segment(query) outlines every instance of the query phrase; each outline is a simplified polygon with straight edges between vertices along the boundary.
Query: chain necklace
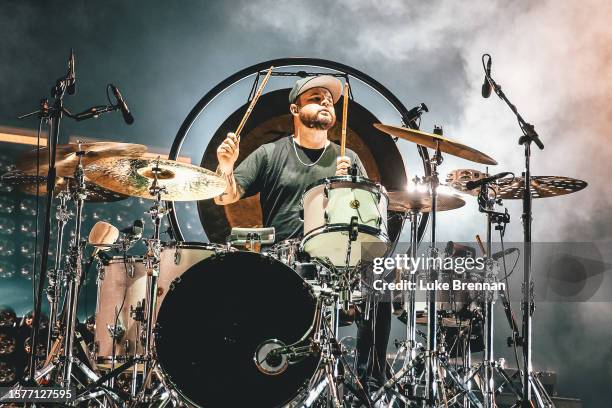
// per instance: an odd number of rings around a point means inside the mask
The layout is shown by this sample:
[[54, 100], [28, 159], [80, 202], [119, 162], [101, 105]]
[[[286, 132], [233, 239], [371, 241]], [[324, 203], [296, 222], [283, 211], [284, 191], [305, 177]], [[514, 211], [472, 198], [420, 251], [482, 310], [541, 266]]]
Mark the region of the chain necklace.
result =
[[328, 140], [328, 142], [325, 146], [323, 150], [323, 151], [319, 157], [315, 162], [308, 164], [303, 162], [300, 158], [297, 149], [296, 145], [295, 138], [292, 138], [293, 146], [296, 156], [297, 160], [303, 165], [309, 167], [311, 167], [317, 164], [325, 153], [328, 145], [330, 144]]

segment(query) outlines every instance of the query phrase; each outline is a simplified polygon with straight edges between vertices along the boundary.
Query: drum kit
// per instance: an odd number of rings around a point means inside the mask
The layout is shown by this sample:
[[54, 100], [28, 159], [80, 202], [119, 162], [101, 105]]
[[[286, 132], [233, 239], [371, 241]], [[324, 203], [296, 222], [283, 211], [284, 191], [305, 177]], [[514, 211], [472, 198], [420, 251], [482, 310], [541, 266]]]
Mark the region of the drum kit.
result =
[[[402, 305], [407, 337], [397, 352], [404, 355], [402, 367], [374, 395], [365, 395], [344, 356], [346, 350], [337, 340], [342, 317], [356, 310], [367, 290], [361, 278], [374, 258], [388, 256], [394, 246], [387, 233], [387, 215], [398, 212], [410, 222], [410, 255], [416, 259], [418, 245], [417, 226], [420, 215], [431, 214], [431, 256], [436, 256], [436, 213], [463, 207], [468, 184], [486, 180], [490, 175], [466, 168], [450, 172], [446, 181], [453, 193], [439, 191], [438, 167], [445, 153], [483, 164], [494, 165], [496, 160], [476, 150], [437, 134], [377, 123], [376, 127], [393, 136], [434, 149], [429, 177], [415, 178], [414, 189], [388, 192], [380, 183], [355, 175], [327, 177], [305, 190], [303, 197], [304, 238], [266, 246], [263, 229], [237, 229], [225, 244], [160, 241], [160, 225], [167, 212], [163, 202], [211, 199], [224, 191], [226, 182], [212, 171], [176, 161], [144, 158], [146, 146], [112, 142], [59, 145], [56, 152], [57, 246], [47, 294], [51, 306], [48, 357], [36, 374], [36, 382], [71, 385], [74, 365], [90, 380], [81, 389], [77, 402], [92, 401], [106, 395], [108, 404], [120, 405], [127, 402], [189, 404], [205, 407], [222, 406], [344, 406], [341, 384], [352, 384], [358, 402], [369, 407], [389, 392], [396, 403], [411, 407], [417, 401], [484, 406], [477, 395], [487, 396], [491, 370], [482, 377], [480, 395], [467, 385], [478, 374], [470, 362], [461, 372], [451, 370], [438, 329], [457, 321], [457, 298], [448, 299], [448, 293], [429, 291], [426, 312], [418, 311], [414, 291], [404, 291]], [[142, 239], [142, 229], [121, 235], [114, 226], [100, 221], [89, 234], [89, 244], [97, 250], [114, 249], [117, 255], [98, 259], [97, 302], [92, 343], [85, 352], [88, 362], [80, 361], [75, 352], [79, 334], [75, 331], [79, 293], [86, 270], [82, 269], [81, 221], [83, 206], [128, 197], [147, 198], [154, 203], [148, 212], [155, 229], [151, 239]], [[487, 214], [489, 227], [485, 252], [491, 248], [490, 224], [508, 222], [503, 213], [493, 212], [493, 205], [503, 199], [521, 199], [524, 180], [518, 177], [506, 177], [481, 185], [478, 195], [481, 210]], [[1, 179], [27, 193], [45, 192], [36, 185], [45, 182], [49, 149], [42, 148], [21, 158], [17, 170], [4, 175]], [[531, 177], [532, 197], [550, 197], [581, 190], [587, 183], [563, 177]], [[66, 267], [61, 267], [64, 226], [69, 220], [68, 201], [76, 206], [74, 225], [76, 235], [69, 248]], [[485, 335], [485, 349], [492, 348], [492, 293], [479, 300], [489, 335]], [[141, 238], [147, 246], [143, 256], [127, 256], [127, 250]], [[417, 342], [418, 324], [427, 325], [426, 346]], [[130, 372], [128, 387], [120, 389], [119, 374]], [[419, 272], [429, 280], [438, 275], [433, 269]], [[490, 353], [484, 370], [496, 367]], [[480, 280], [495, 279], [488, 268]], [[419, 273], [401, 277], [415, 281]], [[453, 384], [441, 378], [442, 369]]]
[[[495, 211], [502, 199], [522, 199], [529, 207], [531, 198], [551, 197], [581, 190], [587, 183], [564, 177], [530, 177], [528, 160], [524, 177], [493, 176], [469, 169], [454, 170], [446, 179], [452, 192], [442, 190], [438, 171], [445, 153], [484, 165], [497, 165], [493, 158], [471, 147], [444, 137], [440, 127], [429, 133], [405, 127], [377, 124], [373, 125], [386, 134], [433, 150], [425, 177], [414, 179], [413, 188], [402, 191], [388, 191], [379, 183], [354, 174], [328, 177], [315, 183], [303, 193], [303, 239], [275, 243], [273, 229], [235, 229], [225, 243], [163, 242], [160, 228], [169, 211], [167, 202], [208, 200], [223, 194], [227, 181], [211, 170], [177, 161], [145, 157], [146, 145], [106, 142], [57, 145], [61, 115], [78, 118], [63, 108], [63, 95], [74, 93], [74, 58], [72, 54], [67, 76], [56, 81], [54, 106], [41, 105], [41, 120], [50, 115], [49, 148], [40, 148], [19, 159], [16, 171], [3, 175], [2, 180], [29, 194], [48, 194], [38, 293], [48, 277], [47, 296], [50, 305], [49, 334], [46, 360], [40, 362], [32, 355], [29, 372], [31, 382], [77, 388], [76, 405], [106, 406], [305, 407], [381, 406], [389, 396], [388, 406], [454, 406], [495, 407], [494, 370], [505, 374], [492, 355], [494, 293], [486, 292], [478, 299], [461, 298], [428, 286], [425, 312], [417, 310], [415, 291], [402, 291], [406, 338], [398, 347], [404, 363], [377, 391], [366, 392], [346, 358], [346, 349], [338, 339], [339, 327], [358, 313], [368, 314], [367, 304], [378, 295], [371, 287], [373, 260], [391, 255], [396, 248], [387, 231], [387, 220], [392, 213], [410, 222], [410, 257], [416, 259], [420, 238], [417, 231], [418, 219], [428, 213], [430, 221], [429, 257], [436, 258], [436, 213], [463, 207], [467, 193], [477, 186], [479, 210], [487, 216], [487, 240], [480, 248], [488, 260], [486, 269], [474, 278], [484, 282], [497, 280], [491, 258], [492, 226], [509, 223], [509, 214]], [[115, 226], [102, 221], [93, 226], [87, 241], [97, 255], [112, 250], [115, 256], [98, 256], [96, 314], [86, 325], [94, 338], [84, 347], [86, 334], [77, 329], [78, 298], [92, 262], [84, 262], [85, 241], [82, 237], [83, 207], [136, 196], [153, 202], [147, 213], [154, 227], [151, 238], [143, 238], [142, 222], [122, 234]], [[480, 365], [472, 365], [468, 344], [462, 369], [457, 371], [450, 362], [453, 356], [445, 350], [444, 329], [450, 320], [464, 321], [455, 307], [459, 303], [483, 321], [485, 357]], [[400, 279], [415, 282], [418, 276], [431, 283], [445, 272], [429, 265], [415, 274], [400, 270]], [[51, 207], [54, 197], [57, 241], [53, 268], [46, 268], [51, 228]], [[522, 379], [532, 385], [542, 407], [551, 399], [529, 374]], [[31, 343], [36, 344], [41, 302], [37, 298]], [[72, 220], [74, 234], [64, 257], [64, 228]], [[117, 106], [105, 107], [104, 112], [121, 109], [125, 116], [130, 114], [119, 94]], [[146, 248], [138, 257], [127, 253], [140, 240]], [[345, 148], [347, 89], [345, 85], [345, 110], [341, 152]], [[530, 401], [529, 394], [517, 392], [517, 399]], [[529, 346], [530, 319], [523, 340]], [[417, 329], [418, 323], [426, 323], [426, 334]], [[87, 119], [103, 111], [94, 109]], [[427, 343], [417, 341], [419, 332]], [[528, 357], [525, 370], [532, 369]], [[248, 113], [236, 132], [238, 136]]]

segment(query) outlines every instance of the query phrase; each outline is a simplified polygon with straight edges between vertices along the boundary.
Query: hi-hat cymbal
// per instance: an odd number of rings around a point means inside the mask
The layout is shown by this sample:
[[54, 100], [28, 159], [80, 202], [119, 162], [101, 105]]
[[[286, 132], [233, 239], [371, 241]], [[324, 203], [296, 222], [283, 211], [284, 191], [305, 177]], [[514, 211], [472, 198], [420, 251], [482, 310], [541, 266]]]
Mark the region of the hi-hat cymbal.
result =
[[[407, 212], [414, 211], [422, 213], [431, 212], [432, 201], [429, 190], [422, 191], [416, 190], [392, 191], [388, 192], [389, 201], [388, 208], [389, 211]], [[464, 206], [465, 202], [462, 198], [455, 194], [438, 191], [436, 206], [436, 211], [444, 211], [456, 209]]]
[[440, 151], [471, 161], [483, 164], [492, 165], [496, 165], [497, 161], [485, 154], [471, 147], [441, 136], [417, 130], [402, 127], [377, 123], [373, 126], [388, 134], [435, 150], [439, 146]]
[[153, 183], [157, 171], [158, 187], [165, 187], [166, 191], [162, 195], [162, 199], [169, 201], [188, 201], [209, 199], [220, 195], [225, 191], [226, 183], [224, 179], [211, 171], [200, 167], [171, 160], [132, 158], [111, 157], [98, 160], [87, 166], [85, 172], [88, 178], [93, 182], [105, 188], [119, 193], [142, 198], [154, 199], [149, 190]]
[[[83, 153], [82, 158], [82, 164], [85, 166], [97, 160], [108, 157], [138, 157], [145, 153], [147, 149], [145, 145], [113, 142], [93, 142], [91, 143], [80, 143], [80, 149]], [[78, 158], [79, 144], [72, 144], [58, 145], [56, 151], [56, 177], [72, 177], [78, 164]], [[49, 155], [49, 149], [45, 147], [28, 152], [20, 158], [15, 168], [27, 174], [33, 175], [37, 174], [37, 155], [40, 162], [40, 168], [38, 174], [44, 176], [48, 173], [49, 167], [48, 157]]]
[[[25, 174], [19, 171], [14, 171], [2, 175], [2, 181], [7, 184], [15, 187], [22, 192], [33, 195], [46, 195], [46, 188], [47, 176], [38, 176], [38, 184], [37, 181], [37, 176]], [[85, 201], [90, 202], [110, 202], [119, 201], [127, 198], [129, 196], [110, 191], [87, 180], [85, 182], [87, 194]], [[74, 179], [66, 177], [57, 177], [54, 192], [54, 196], [65, 190], [68, 186], [74, 182]]]
[[[588, 185], [586, 181], [560, 176], [531, 176], [531, 194], [532, 198], [542, 198], [553, 197], [573, 193], [583, 189]], [[497, 197], [504, 199], [522, 199], [524, 190], [524, 177], [516, 177], [514, 178], [504, 178], [497, 180]]]

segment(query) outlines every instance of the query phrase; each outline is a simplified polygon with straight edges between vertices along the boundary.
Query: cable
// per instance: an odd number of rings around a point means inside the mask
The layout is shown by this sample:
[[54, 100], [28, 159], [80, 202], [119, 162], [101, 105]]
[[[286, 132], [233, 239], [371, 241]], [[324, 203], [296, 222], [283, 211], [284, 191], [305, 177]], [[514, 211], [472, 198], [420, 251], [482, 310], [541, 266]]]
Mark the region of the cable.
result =
[[[509, 286], [508, 278], [515, 268], [517, 264], [520, 257], [520, 249], [516, 258], [515, 263], [510, 273], [507, 273], [505, 256], [502, 257], [505, 276], [501, 279], [504, 279], [506, 283], [505, 287], [505, 291], [509, 309], [511, 317], [513, 316]], [[522, 379], [522, 372], [520, 366], [517, 348], [517, 340], [515, 336], [515, 329], [513, 326], [512, 331], [512, 337], [513, 349], [518, 372]], [[503, 238], [505, 230], [505, 226], [504, 229], [500, 231], [500, 238], [502, 253], [505, 251]], [[518, 330], [518, 326], [516, 329]]]

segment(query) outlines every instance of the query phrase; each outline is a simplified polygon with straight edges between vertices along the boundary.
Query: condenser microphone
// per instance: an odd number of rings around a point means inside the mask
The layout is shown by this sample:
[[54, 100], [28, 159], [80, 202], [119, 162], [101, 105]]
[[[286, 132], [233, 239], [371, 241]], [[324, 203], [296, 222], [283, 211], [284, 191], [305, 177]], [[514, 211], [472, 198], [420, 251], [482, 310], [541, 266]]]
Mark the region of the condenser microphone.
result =
[[486, 66], [486, 69], [485, 76], [481, 91], [483, 97], [485, 98], [489, 98], [491, 94], [492, 88], [490, 83], [488, 79], [491, 73], [491, 69], [492, 61], [491, 57], [489, 56], [488, 62]]
[[506, 177], [512, 174], [511, 172], [502, 172], [492, 176], [484, 178], [474, 181], [468, 181], [465, 185], [466, 190], [471, 190], [481, 186], [492, 182], [504, 177]]
[[117, 101], [117, 105], [121, 111], [125, 122], [130, 125], [134, 122], [134, 118], [130, 112], [128, 107], [118, 88], [112, 84], [110, 84], [113, 93]]

